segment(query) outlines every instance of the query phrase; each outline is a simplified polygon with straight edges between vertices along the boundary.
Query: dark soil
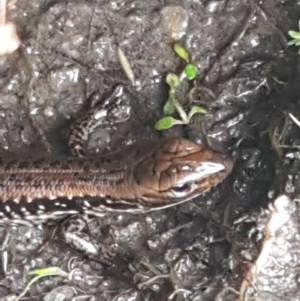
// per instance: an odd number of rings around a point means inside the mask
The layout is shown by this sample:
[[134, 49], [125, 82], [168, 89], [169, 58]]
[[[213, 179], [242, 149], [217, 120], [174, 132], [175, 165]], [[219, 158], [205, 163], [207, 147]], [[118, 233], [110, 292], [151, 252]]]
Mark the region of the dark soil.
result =
[[[39, 301], [78, 300], [153, 300], [168, 301], [175, 300], [212, 301], [239, 300], [238, 291], [250, 265], [258, 256], [268, 214], [268, 205], [279, 193], [286, 193], [296, 200], [300, 193], [299, 172], [300, 161], [299, 148], [300, 129], [289, 117], [288, 112], [299, 118], [300, 92], [299, 59], [295, 48], [287, 46], [289, 29], [298, 30], [299, 4], [295, 1], [239, 1], [235, 0], [207, 1], [118, 0], [110, 1], [80, 1], [18, 0], [8, 13], [8, 19], [16, 24], [22, 44], [21, 49], [12, 55], [0, 57], [0, 146], [3, 153], [16, 153], [21, 156], [45, 154], [55, 156], [65, 151], [62, 137], [71, 120], [83, 109], [92, 94], [104, 99], [118, 83], [125, 86], [125, 104], [130, 110], [130, 121], [97, 129], [97, 139], [90, 144], [90, 151], [103, 153], [150, 137], [154, 139], [167, 135], [188, 137], [217, 151], [229, 154], [234, 159], [235, 167], [229, 178], [207, 194], [180, 206], [146, 215], [104, 213], [102, 218], [90, 218], [90, 234], [105, 241], [104, 233], [109, 233], [127, 253], [119, 258], [115, 266], [108, 267], [87, 258], [67, 247], [58, 231], [52, 232], [56, 225], [4, 225], [1, 229], [3, 239], [8, 232], [11, 236], [6, 248], [9, 263], [6, 275], [0, 282], [0, 301], [12, 300], [21, 293], [30, 279], [29, 270], [57, 265], [67, 273], [67, 277], [46, 277], [33, 284], [23, 300]], [[182, 100], [185, 105], [190, 101], [207, 109], [207, 115], [196, 115], [188, 126], [177, 126], [162, 134], [154, 129], [155, 122], [161, 117], [168, 90], [165, 80], [166, 72], [177, 72], [181, 63], [172, 50], [174, 34], [186, 46], [198, 68], [198, 75], [191, 93]], [[291, 232], [296, 233], [286, 254], [289, 259], [273, 258], [282, 268], [276, 272], [267, 268], [258, 282], [248, 290], [250, 300], [300, 300], [298, 229], [298, 207]], [[118, 60], [117, 46], [122, 48], [132, 67], [136, 80], [134, 87], [125, 74]], [[170, 7], [180, 6], [180, 16], [170, 32]]]

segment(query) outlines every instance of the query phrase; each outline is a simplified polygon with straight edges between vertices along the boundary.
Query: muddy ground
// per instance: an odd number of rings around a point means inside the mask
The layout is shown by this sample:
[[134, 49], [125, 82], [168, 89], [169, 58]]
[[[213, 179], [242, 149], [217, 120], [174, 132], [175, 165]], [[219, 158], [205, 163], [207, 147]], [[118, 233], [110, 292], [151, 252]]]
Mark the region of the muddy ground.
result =
[[[9, 264], [7, 274], [0, 282], [0, 301], [12, 300], [20, 294], [30, 279], [28, 271], [37, 268], [59, 265], [68, 275], [64, 277], [50, 277], [42, 279], [31, 287], [23, 300], [108, 300], [112, 301], [131, 300], [208, 300], [238, 300], [240, 286], [252, 263], [258, 256], [268, 215], [268, 204], [279, 194], [284, 192], [293, 198], [299, 197], [299, 128], [287, 114], [291, 112], [300, 119], [299, 100], [300, 92], [297, 49], [287, 46], [288, 39], [287, 30], [298, 30], [299, 4], [295, 1], [250, 0], [192, 1], [146, 1], [140, 0], [92, 1], [68, 1], [18, 0], [8, 11], [8, 19], [15, 23], [22, 43], [21, 49], [13, 54], [0, 58], [0, 146], [3, 153], [17, 153], [22, 156], [42, 153], [55, 156], [67, 151], [63, 142], [64, 131], [93, 94], [100, 99], [108, 95], [117, 83], [125, 86], [124, 100], [130, 119], [124, 123], [99, 128], [90, 149], [102, 153], [147, 138], [157, 139], [162, 136], [173, 135], [188, 137], [213, 149], [228, 154], [234, 159], [235, 167], [229, 178], [206, 195], [174, 208], [146, 215], [133, 216], [129, 214], [104, 213], [102, 218], [90, 219], [90, 234], [101, 240], [109, 233], [130, 255], [119, 260], [115, 266], [107, 267], [84, 257], [66, 246], [56, 229], [56, 225], [18, 226], [7, 225], [2, 228], [2, 240], [7, 232], [12, 234], [7, 247]], [[247, 289], [248, 300], [300, 300], [298, 229], [299, 210], [296, 203], [288, 230], [281, 237], [281, 249], [269, 260], [278, 267], [265, 268], [255, 284]], [[165, 77], [167, 72], [176, 72], [181, 64], [172, 51], [172, 38], [178, 38], [186, 46], [198, 68], [198, 75], [189, 98], [192, 103], [207, 108], [207, 115], [196, 115], [188, 126], [178, 126], [162, 134], [154, 129], [154, 124], [162, 115], [162, 108], [168, 93]], [[132, 67], [136, 80], [133, 86], [118, 61], [117, 46], [122, 48]], [[179, 15], [172, 16], [173, 6], [178, 6]], [[289, 235], [289, 244], [284, 242]], [[186, 96], [183, 104], [188, 105]]]

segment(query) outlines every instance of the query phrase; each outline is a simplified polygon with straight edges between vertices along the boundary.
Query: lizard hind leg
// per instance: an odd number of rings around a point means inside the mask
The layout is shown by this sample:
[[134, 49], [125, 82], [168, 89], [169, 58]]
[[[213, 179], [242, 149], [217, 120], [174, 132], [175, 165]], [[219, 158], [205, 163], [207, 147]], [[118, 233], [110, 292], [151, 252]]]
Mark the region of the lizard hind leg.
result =
[[124, 87], [119, 85], [118, 84], [110, 96], [104, 100], [98, 103], [91, 103], [90, 108], [85, 112], [71, 125], [68, 137], [68, 144], [71, 152], [73, 156], [80, 157], [86, 156], [87, 152], [87, 145], [89, 141], [91, 135], [95, 130], [96, 128], [103, 127], [123, 122], [129, 119], [131, 112], [130, 107], [124, 103], [123, 95], [124, 93]]

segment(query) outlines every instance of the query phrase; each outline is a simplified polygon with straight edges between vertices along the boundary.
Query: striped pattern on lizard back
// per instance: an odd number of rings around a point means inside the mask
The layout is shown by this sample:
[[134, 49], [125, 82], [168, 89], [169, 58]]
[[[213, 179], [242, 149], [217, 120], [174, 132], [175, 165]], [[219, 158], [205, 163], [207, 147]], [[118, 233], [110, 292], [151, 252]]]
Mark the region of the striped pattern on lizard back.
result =
[[158, 209], [174, 205], [195, 197], [219, 183], [231, 172], [233, 164], [230, 159], [220, 154], [207, 149], [189, 140], [178, 138], [173, 138], [157, 142], [143, 142], [131, 146], [126, 149], [103, 157], [81, 158], [61, 158], [54, 160], [46, 159], [19, 161], [2, 161], [0, 169], [0, 219], [41, 219], [54, 218], [63, 214], [69, 214], [84, 213], [98, 215], [102, 214], [104, 210], [118, 210], [132, 212], [144, 212], [150, 209]]

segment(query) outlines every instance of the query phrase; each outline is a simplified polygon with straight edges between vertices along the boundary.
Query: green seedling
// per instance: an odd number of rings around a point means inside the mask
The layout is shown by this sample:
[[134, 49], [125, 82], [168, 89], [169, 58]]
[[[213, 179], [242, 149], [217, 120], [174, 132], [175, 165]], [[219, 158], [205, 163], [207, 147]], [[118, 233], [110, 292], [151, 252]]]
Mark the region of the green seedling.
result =
[[197, 70], [196, 66], [195, 66], [192, 64], [187, 64], [184, 69], [184, 73], [186, 77], [189, 80], [191, 80], [195, 79], [195, 78], [197, 74]]
[[172, 100], [170, 100], [170, 97], [169, 97], [163, 108], [164, 115], [166, 116], [170, 116], [174, 114], [175, 112], [176, 111], [174, 106]]
[[[288, 43], [289, 46], [293, 45], [297, 47], [300, 47], [300, 20], [299, 23], [299, 31], [294, 31], [292, 30], [288, 31], [289, 36], [293, 39], [289, 42]], [[299, 55], [300, 53], [300, 48], [298, 53]]]
[[176, 119], [170, 116], [166, 116], [158, 120], [155, 125], [155, 128], [160, 131], [169, 129], [175, 125], [182, 124], [184, 124], [183, 121]]
[[180, 84], [180, 83], [179, 79], [177, 75], [172, 73], [169, 73], [166, 78], [166, 82], [170, 87], [171, 90], [175, 90], [179, 88]]
[[175, 44], [174, 44], [173, 48], [175, 52], [178, 56], [179, 57], [184, 60], [188, 63], [189, 61], [189, 55], [187, 51], [184, 47], [177, 43]]
[[30, 272], [29, 271], [29, 275], [35, 276], [35, 277], [31, 279], [31, 280], [27, 285], [23, 291], [14, 301], [19, 301], [28, 291], [34, 282], [35, 282], [41, 278], [51, 276], [58, 276], [67, 277], [68, 275], [67, 273], [62, 270], [58, 267], [49, 267], [51, 268], [37, 269]]
[[[197, 70], [196, 66], [189, 62], [190, 59], [187, 50], [179, 44], [175, 44], [173, 48], [175, 52], [179, 57], [187, 62], [179, 78], [175, 73], [169, 73], [166, 78], [166, 81], [170, 88], [169, 92], [169, 96], [167, 101], [164, 106], [163, 111], [165, 116], [156, 122], [155, 128], [160, 131], [172, 128], [174, 125], [183, 124], [189, 124], [192, 117], [196, 114], [205, 114], [206, 110], [198, 106], [193, 106], [188, 114], [184, 110], [180, 104], [176, 97], [178, 91], [180, 87], [181, 82], [186, 78], [189, 80], [194, 80], [197, 74]], [[177, 119], [171, 116], [177, 111], [181, 119]]]
[[205, 109], [199, 106], [192, 106], [192, 107], [188, 115], [188, 117], [189, 121], [195, 114], [205, 114], [208, 112]]

